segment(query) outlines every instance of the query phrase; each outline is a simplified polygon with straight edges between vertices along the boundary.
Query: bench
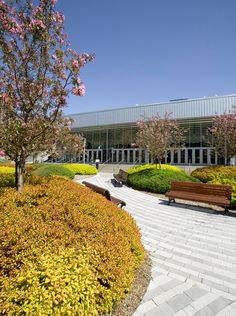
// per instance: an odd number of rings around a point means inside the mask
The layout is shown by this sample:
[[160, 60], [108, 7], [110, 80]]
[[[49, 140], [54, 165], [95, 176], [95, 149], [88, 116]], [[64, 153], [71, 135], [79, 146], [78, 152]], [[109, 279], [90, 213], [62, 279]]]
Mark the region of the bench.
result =
[[224, 208], [226, 213], [231, 204], [231, 199], [232, 187], [227, 185], [215, 184], [196, 183], [192, 182], [182, 182], [174, 181], [171, 183], [171, 187], [170, 191], [166, 192], [165, 196], [169, 198], [169, 205], [171, 201], [175, 202], [175, 198], [179, 198], [179, 199], [195, 201], [220, 206]]
[[112, 179], [112, 183], [115, 185], [123, 186], [121, 185], [124, 184], [127, 182], [128, 174], [127, 172], [121, 169], [120, 169], [118, 173], [119, 174], [113, 174], [114, 179]]
[[82, 184], [83, 184], [87, 187], [100, 194], [104, 196], [107, 200], [111, 201], [111, 202], [119, 207], [121, 207], [126, 206], [126, 202], [115, 197], [111, 196], [109, 190], [106, 189], [90, 183], [86, 181], [83, 181]]

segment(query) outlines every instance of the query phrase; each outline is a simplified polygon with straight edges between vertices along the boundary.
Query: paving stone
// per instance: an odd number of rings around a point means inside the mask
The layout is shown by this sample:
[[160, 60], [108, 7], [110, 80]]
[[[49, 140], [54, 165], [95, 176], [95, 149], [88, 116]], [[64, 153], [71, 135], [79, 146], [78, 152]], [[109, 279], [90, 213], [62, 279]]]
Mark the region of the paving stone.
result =
[[235, 313], [235, 309], [233, 307], [229, 306], [227, 306], [227, 307], [223, 309], [223, 310], [216, 314], [214, 315], [217, 316], [234, 316], [236, 315]]
[[191, 298], [192, 300], [196, 300], [198, 299], [207, 293], [207, 291], [200, 288], [196, 286], [194, 286], [192, 287], [186, 291], [185, 290], [185, 294]]
[[156, 304], [151, 300], [150, 300], [146, 302], [141, 304], [137, 309], [133, 315], [134, 316], [140, 316], [156, 307]]
[[160, 287], [159, 287], [156, 288], [151, 290], [146, 292], [146, 293], [143, 298], [143, 302], [145, 302], [154, 298], [158, 296], [164, 292]]
[[210, 303], [208, 306], [214, 313], [215, 314], [222, 310], [223, 309], [228, 305], [231, 304], [232, 301], [224, 298], [223, 297], [219, 297], [219, 298]]
[[198, 299], [193, 301], [191, 304], [194, 309], [198, 311], [200, 310], [209, 304], [216, 299], [217, 299], [217, 295], [212, 293], [207, 293], [207, 294], [203, 296]]
[[182, 284], [183, 283], [179, 280], [174, 279], [160, 286], [163, 291], [169, 291], [167, 290], [172, 289], [178, 285]]
[[194, 316], [213, 316], [216, 314], [207, 306], [205, 307], [199, 311], [194, 314]]
[[186, 306], [190, 304], [193, 301], [187, 295], [183, 293], [184, 294], [179, 294], [175, 296], [169, 300], [168, 299], [167, 303], [175, 312], [177, 312], [182, 309]]
[[146, 316], [169, 316], [173, 315], [174, 311], [173, 310], [167, 303], [164, 303], [156, 307], [150, 311], [146, 313]]

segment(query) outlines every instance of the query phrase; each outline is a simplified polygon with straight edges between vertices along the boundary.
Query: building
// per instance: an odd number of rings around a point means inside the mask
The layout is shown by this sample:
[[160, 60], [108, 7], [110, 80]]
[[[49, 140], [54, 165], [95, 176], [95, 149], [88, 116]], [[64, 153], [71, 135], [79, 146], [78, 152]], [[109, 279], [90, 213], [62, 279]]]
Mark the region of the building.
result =
[[223, 159], [219, 157], [212, 146], [211, 135], [207, 132], [208, 128], [212, 126], [212, 119], [216, 114], [231, 113], [235, 112], [236, 108], [236, 95], [207, 97], [195, 99], [178, 99], [163, 103], [127, 107], [115, 109], [84, 113], [69, 115], [73, 120], [72, 128], [74, 132], [82, 133], [86, 140], [86, 149], [84, 157], [86, 162], [94, 161], [97, 157], [103, 163], [147, 163], [152, 162], [152, 158], [145, 150], [138, 148], [134, 148], [135, 136], [137, 131], [136, 120], [143, 118], [150, 118], [158, 113], [162, 118], [166, 112], [172, 112], [172, 119], [176, 119], [181, 126], [188, 129], [188, 133], [186, 139], [186, 147], [171, 151], [165, 159], [165, 163], [178, 164], [211, 165], [224, 163]]

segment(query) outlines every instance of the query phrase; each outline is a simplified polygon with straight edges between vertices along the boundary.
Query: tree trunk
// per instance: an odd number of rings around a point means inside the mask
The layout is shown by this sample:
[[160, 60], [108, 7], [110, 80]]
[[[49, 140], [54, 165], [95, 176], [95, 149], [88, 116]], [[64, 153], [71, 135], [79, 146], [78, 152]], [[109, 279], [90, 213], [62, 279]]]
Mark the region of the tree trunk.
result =
[[161, 169], [161, 160], [158, 160], [159, 165], [159, 169]]
[[15, 180], [16, 190], [19, 192], [21, 192], [23, 188], [24, 182], [25, 163], [25, 161], [16, 161], [15, 164]]

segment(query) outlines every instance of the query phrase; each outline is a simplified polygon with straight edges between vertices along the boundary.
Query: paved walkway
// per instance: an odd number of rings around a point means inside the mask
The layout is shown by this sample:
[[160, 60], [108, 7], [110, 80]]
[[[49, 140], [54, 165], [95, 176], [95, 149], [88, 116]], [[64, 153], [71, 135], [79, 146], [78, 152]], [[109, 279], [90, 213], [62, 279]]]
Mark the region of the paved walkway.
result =
[[145, 193], [139, 192], [125, 186], [116, 189], [110, 182], [112, 175], [107, 173], [100, 173], [86, 181], [108, 188], [113, 195], [126, 201], [127, 205], [124, 209], [134, 217], [142, 233], [142, 241], [145, 247], [150, 253], [152, 261], [152, 278], [147, 291], [140, 305], [132, 316], [168, 316], [172, 315], [185, 316], [210, 316], [214, 315], [221, 316], [236, 316], [236, 217], [224, 216], [209, 209], [200, 209], [185, 205], [168, 206], [166, 201]]

